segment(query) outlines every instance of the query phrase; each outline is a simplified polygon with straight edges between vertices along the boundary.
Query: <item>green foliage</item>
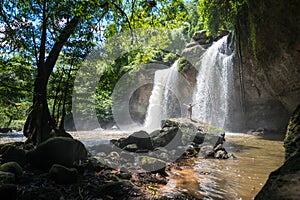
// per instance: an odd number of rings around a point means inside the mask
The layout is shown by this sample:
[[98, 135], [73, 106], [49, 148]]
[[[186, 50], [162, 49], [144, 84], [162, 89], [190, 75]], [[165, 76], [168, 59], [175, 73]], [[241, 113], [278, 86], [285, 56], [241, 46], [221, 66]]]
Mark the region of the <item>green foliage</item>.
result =
[[181, 72], [185, 72], [189, 69], [193, 67], [184, 57], [180, 57], [182, 58], [179, 58], [178, 63], [178, 71]]
[[[95, 94], [83, 100], [90, 102], [96, 99], [96, 111], [100, 121], [108, 121], [112, 119], [112, 114], [111, 110], [112, 102], [111, 96], [116, 83], [126, 73], [137, 73], [143, 64], [158, 62], [163, 64], [170, 65], [175, 61], [185, 44], [177, 36], [182, 33], [191, 35], [194, 30], [202, 27], [203, 23], [199, 19], [200, 13], [196, 1], [186, 3], [182, 0], [139, 1], [93, 1], [89, 0], [85, 1], [76, 0], [72, 1], [59, 0], [49, 1], [21, 1], [3, 0], [0, 18], [1, 29], [0, 46], [1, 64], [0, 73], [0, 126], [10, 125], [16, 127], [25, 120], [26, 112], [32, 98], [37, 93], [32, 93], [37, 71], [51, 73], [47, 87], [47, 99], [50, 106], [50, 112], [58, 121], [62, 120], [64, 115], [71, 115], [72, 89], [76, 73], [88, 53], [98, 44], [105, 47], [108, 52], [119, 53], [120, 57], [101, 68], [101, 78]], [[117, 39], [112, 36], [128, 30], [151, 27], [170, 29], [174, 30], [171, 34], [161, 32], [147, 42], [152, 48], [142, 48], [138, 46], [132, 49], [131, 42], [121, 37]], [[59, 58], [52, 57], [53, 47], [59, 42], [64, 31], [72, 33], [59, 52]], [[78, 18], [79, 22], [73, 30], [64, 30], [73, 18]], [[55, 64], [54, 68], [44, 65], [48, 59], [54, 59]], [[162, 51], [168, 49], [171, 45], [175, 45], [176, 52], [171, 53]], [[137, 40], [149, 38], [149, 32], [143, 32]], [[81, 104], [80, 108], [83, 112], [88, 113], [90, 109]], [[106, 42], [111, 40], [118, 45], [108, 46]], [[43, 16], [43, 9], [46, 5], [45, 13], [47, 17]], [[82, 89], [81, 94], [88, 93]], [[47, 29], [43, 33], [43, 27]], [[41, 37], [44, 33], [45, 38]]]
[[204, 23], [204, 27], [210, 31], [214, 35], [218, 32], [216, 31], [223, 29], [230, 30], [234, 29], [234, 26], [236, 22], [238, 13], [242, 7], [242, 6], [246, 4], [246, 0], [199, 0], [200, 10], [201, 15], [203, 18]]
[[0, 60], [0, 127], [10, 127], [14, 129], [21, 130], [26, 117], [26, 111], [31, 105], [30, 101], [31, 95], [31, 86], [33, 82], [34, 69], [32, 67], [23, 57], [17, 55], [13, 56], [4, 54], [2, 54]]

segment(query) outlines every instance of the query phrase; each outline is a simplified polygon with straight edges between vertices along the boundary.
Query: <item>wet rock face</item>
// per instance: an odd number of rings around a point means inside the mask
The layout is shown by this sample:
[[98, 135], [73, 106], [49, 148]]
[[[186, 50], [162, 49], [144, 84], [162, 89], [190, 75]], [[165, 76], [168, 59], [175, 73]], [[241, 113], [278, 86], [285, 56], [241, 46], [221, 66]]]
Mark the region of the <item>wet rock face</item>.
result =
[[288, 159], [292, 156], [297, 153], [297, 150], [299, 153], [300, 145], [300, 104], [295, 111], [290, 119], [287, 130], [286, 135], [284, 142], [284, 144], [286, 155], [286, 159]]
[[291, 157], [277, 170], [271, 173], [266, 183], [262, 189], [257, 195], [255, 198], [256, 200], [275, 199], [299, 199], [300, 193], [300, 186], [299, 188], [300, 182], [300, 152], [298, 152], [298, 153]]
[[[299, 53], [300, 39], [299, 35], [300, 29], [300, 18], [299, 11], [300, 1], [293, 1], [288, 3], [283, 0], [274, 1], [268, 0], [263, 1], [248, 1], [247, 6], [244, 11], [240, 13], [238, 27], [236, 33], [238, 46], [241, 46], [240, 59], [237, 63], [241, 61], [241, 67], [236, 63], [237, 71], [243, 72], [242, 81], [242, 87], [241, 92], [244, 96], [244, 103], [245, 111], [247, 115], [245, 121], [250, 123], [247, 128], [255, 128], [260, 127], [269, 128], [264, 126], [266, 122], [268, 126], [272, 125], [276, 131], [283, 128], [284, 130], [289, 117], [296, 108], [299, 103], [300, 95], [300, 72], [299, 68], [300, 58]], [[261, 123], [255, 127], [257, 122]], [[256, 123], [255, 120], [260, 117]], [[237, 74], [237, 81], [239, 77]]]
[[193, 36], [192, 35], [193, 40], [194, 40], [200, 44], [202, 45], [209, 44], [213, 42], [213, 37], [209, 35], [208, 35], [206, 30], [200, 30], [202, 31], [195, 32]]
[[258, 194], [255, 199], [290, 199], [299, 199], [300, 193], [300, 186], [299, 188], [300, 182], [300, 104], [291, 117], [289, 123], [287, 130], [285, 139], [284, 144], [286, 151], [286, 160], [284, 164], [278, 169], [270, 174], [269, 178], [266, 183], [262, 189]]

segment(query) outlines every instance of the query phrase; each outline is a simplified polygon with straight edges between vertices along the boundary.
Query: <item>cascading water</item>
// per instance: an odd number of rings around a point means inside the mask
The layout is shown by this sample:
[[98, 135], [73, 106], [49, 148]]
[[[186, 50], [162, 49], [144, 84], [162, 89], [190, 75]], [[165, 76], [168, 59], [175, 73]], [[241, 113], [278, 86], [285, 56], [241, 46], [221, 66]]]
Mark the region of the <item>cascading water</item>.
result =
[[[193, 110], [193, 117], [205, 122], [209, 123], [217, 127], [225, 129], [228, 123], [229, 112], [229, 102], [232, 94], [231, 93], [233, 90], [233, 57], [234, 53], [231, 48], [233, 43], [228, 43], [228, 36], [225, 36], [208, 48], [206, 52], [202, 56], [198, 73], [197, 81], [195, 90], [193, 96], [193, 104], [196, 104]], [[233, 41], [231, 38], [231, 42]]]
[[160, 128], [160, 124], [162, 119], [170, 117], [172, 114], [170, 113], [175, 113], [176, 105], [174, 102], [174, 96], [171, 91], [175, 91], [177, 88], [177, 75], [178, 77], [177, 65], [178, 61], [176, 61], [170, 68], [161, 70], [156, 70], [154, 78], [154, 83], [151, 95], [149, 99], [149, 104], [144, 124], [144, 128], [148, 131], [152, 131]]
[[[170, 68], [162, 70], [157, 70], [155, 73], [153, 90], [149, 99], [149, 104], [144, 124], [144, 129], [148, 131], [152, 131], [160, 128], [160, 124], [162, 119], [173, 117], [181, 117], [183, 107], [186, 111], [186, 107], [180, 105], [184, 103], [187, 104], [193, 101], [194, 106], [193, 111], [193, 118], [209, 123], [220, 128], [226, 128], [227, 121], [229, 114], [229, 102], [231, 98], [231, 94], [233, 85], [233, 58], [232, 43], [228, 43], [228, 36], [225, 36], [208, 48], [206, 52], [202, 55], [198, 74], [196, 86], [193, 92], [188, 84], [186, 79], [178, 73], [178, 61], [175, 62]], [[190, 94], [193, 94], [191, 99]]]
[[154, 83], [151, 95], [149, 99], [149, 104], [144, 124], [144, 128], [148, 131], [151, 131], [156, 129], [160, 127], [160, 123], [162, 118], [162, 111], [161, 107], [163, 94], [164, 92], [164, 88], [167, 78], [168, 74], [170, 70], [168, 69], [164, 69], [162, 70], [157, 70], [155, 73], [154, 79]]
[[178, 60], [176, 60], [169, 70], [169, 71], [165, 87], [164, 92], [162, 106], [163, 118], [178, 117], [179, 117], [180, 113], [178, 110], [177, 105], [177, 99], [175, 95], [173, 94], [178, 94], [178, 83], [179, 79], [178, 66]]

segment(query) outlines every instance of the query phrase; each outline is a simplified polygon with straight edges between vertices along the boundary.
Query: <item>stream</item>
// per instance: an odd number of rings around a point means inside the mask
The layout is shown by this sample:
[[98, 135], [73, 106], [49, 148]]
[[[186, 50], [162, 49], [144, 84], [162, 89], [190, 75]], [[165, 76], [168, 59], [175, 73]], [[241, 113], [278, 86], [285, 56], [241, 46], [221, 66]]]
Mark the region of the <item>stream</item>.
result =
[[226, 133], [226, 141], [224, 144], [225, 149], [230, 153], [232, 153], [237, 157], [234, 159], [222, 160], [212, 159], [194, 158], [180, 163], [180, 170], [172, 170], [170, 173], [169, 181], [167, 185], [163, 186], [159, 189], [158, 194], [171, 198], [176, 194], [180, 193], [193, 198], [198, 199], [253, 199], [265, 183], [270, 173], [283, 164], [284, 160], [284, 155], [283, 138], [279, 136], [272, 136], [266, 137], [246, 134]]
[[[231, 133], [226, 133], [224, 146], [228, 153], [233, 153], [236, 159], [220, 160], [214, 159], [192, 158], [187, 160], [183, 160], [179, 162], [180, 169], [173, 169], [169, 174], [167, 185], [162, 185], [157, 187], [156, 195], [171, 198], [182, 194], [187, 197], [198, 199], [253, 199], [265, 183], [270, 173], [283, 164], [284, 160], [284, 153], [283, 140], [282, 136], [274, 135], [257, 136], [256, 135]], [[75, 132], [70, 133], [76, 138], [80, 140], [88, 147], [92, 146], [96, 144], [108, 142], [108, 140], [115, 138], [126, 137], [129, 133], [113, 130], [109, 131], [97, 131]], [[1, 135], [0, 143], [26, 140], [21, 133], [14, 133], [12, 134]]]

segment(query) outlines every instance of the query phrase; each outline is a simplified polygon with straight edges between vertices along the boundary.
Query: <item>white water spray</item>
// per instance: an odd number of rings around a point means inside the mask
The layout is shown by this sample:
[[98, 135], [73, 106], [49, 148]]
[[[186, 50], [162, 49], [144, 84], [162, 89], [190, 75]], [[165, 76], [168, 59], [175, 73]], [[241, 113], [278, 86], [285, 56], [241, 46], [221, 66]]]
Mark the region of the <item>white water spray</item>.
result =
[[197, 82], [193, 97], [193, 104], [197, 104], [196, 105], [193, 110], [193, 117], [205, 122], [209, 123], [217, 127], [221, 128], [226, 129], [226, 124], [228, 124], [229, 110], [229, 103], [231, 96], [233, 81], [233, 56], [234, 54], [230, 47], [233, 44], [228, 44], [228, 36], [226, 36], [221, 39], [213, 44], [203, 55], [201, 59], [200, 67], [198, 73]]

